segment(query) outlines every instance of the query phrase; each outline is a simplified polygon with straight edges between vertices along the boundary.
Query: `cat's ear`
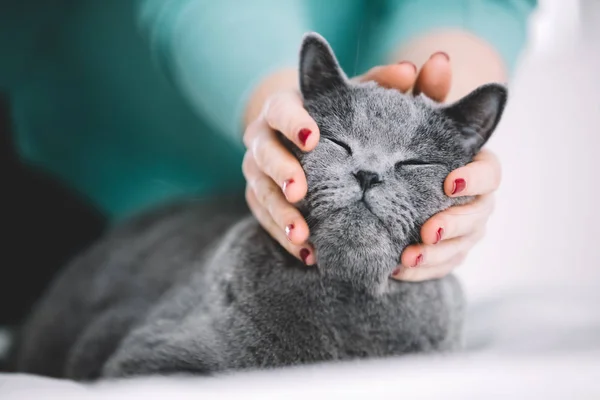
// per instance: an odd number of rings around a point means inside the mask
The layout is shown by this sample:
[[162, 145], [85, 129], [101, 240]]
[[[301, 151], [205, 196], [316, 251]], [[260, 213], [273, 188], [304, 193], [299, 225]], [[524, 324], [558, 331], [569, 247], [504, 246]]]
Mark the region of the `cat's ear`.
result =
[[507, 99], [507, 90], [505, 86], [500, 84], [493, 83], [481, 86], [470, 93], [458, 101], [443, 108], [443, 112], [450, 118], [458, 124], [464, 139], [464, 143], [466, 148], [474, 153], [478, 152], [491, 136], [498, 124], [503, 113]]
[[302, 95], [306, 99], [319, 95], [346, 88], [348, 84], [348, 79], [341, 69], [337, 60], [331, 48], [325, 39], [317, 33], [312, 32], [305, 35], [301, 46], [299, 71], [300, 79], [300, 87]]

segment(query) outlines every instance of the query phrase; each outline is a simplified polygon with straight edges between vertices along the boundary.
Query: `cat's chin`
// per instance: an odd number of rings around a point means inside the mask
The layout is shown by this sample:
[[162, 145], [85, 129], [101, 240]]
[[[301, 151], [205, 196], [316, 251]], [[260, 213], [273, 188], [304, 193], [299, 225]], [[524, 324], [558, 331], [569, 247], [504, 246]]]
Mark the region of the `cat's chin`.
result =
[[366, 247], [350, 249], [327, 247], [326, 250], [316, 250], [317, 267], [319, 268], [322, 276], [339, 283], [349, 285], [357, 289], [372, 292], [379, 292], [383, 284], [387, 282], [393, 270], [397, 267], [398, 261], [398, 257], [392, 257], [389, 253], [384, 254], [378, 253]]
[[311, 239], [316, 251], [317, 264], [324, 274], [348, 281], [357, 286], [370, 286], [379, 284], [387, 280], [389, 276], [399, 263], [401, 248], [399, 244], [394, 241], [389, 231], [378, 217], [363, 206], [356, 205], [343, 212], [332, 213], [328, 218], [311, 229]]

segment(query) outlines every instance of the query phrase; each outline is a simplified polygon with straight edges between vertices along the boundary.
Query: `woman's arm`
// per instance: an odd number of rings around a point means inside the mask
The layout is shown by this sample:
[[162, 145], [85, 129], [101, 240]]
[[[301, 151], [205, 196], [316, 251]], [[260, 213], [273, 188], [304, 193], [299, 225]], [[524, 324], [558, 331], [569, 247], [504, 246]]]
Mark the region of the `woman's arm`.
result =
[[477, 87], [483, 84], [493, 82], [506, 82], [508, 78], [508, 70], [507, 63], [494, 46], [472, 33], [465, 30], [453, 28], [455, 29], [444, 29], [422, 35], [414, 38], [394, 51], [391, 57], [394, 59], [409, 60], [419, 66], [423, 65], [431, 55], [437, 52], [442, 52], [448, 56], [452, 70], [452, 78], [449, 92], [444, 101], [450, 102], [460, 99]]
[[388, 60], [409, 60], [420, 66], [435, 52], [445, 52], [450, 57], [453, 76], [450, 92], [446, 101], [451, 101], [459, 98], [481, 84], [494, 81], [506, 82], [512, 73], [527, 38], [528, 19], [537, 4], [537, 0], [451, 0], [447, 1], [433, 0], [388, 0], [387, 9], [388, 14], [387, 22], [381, 26], [379, 34], [382, 38], [379, 48], [380, 55]]
[[225, 0], [182, 0], [176, 1], [150, 0], [138, 0], [140, 22], [158, 62], [172, 80], [188, 98], [195, 109], [206, 117], [216, 128], [225, 133], [234, 141], [240, 142], [245, 105], [252, 89], [268, 75], [287, 68], [296, 69], [298, 44], [309, 26], [304, 0], [271, 0], [249, 1]]

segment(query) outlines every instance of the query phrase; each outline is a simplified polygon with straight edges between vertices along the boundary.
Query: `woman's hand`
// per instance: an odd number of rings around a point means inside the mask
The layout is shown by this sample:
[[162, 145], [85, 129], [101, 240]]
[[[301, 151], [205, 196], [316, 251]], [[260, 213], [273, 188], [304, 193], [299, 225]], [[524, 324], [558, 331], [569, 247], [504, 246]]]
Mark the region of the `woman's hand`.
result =
[[473, 162], [450, 173], [444, 184], [444, 189], [447, 195], [452, 197], [465, 196], [477, 196], [474, 201], [466, 205], [452, 207], [431, 217], [421, 228], [422, 244], [409, 246], [403, 252], [401, 259], [401, 265], [393, 276], [396, 280], [419, 281], [443, 277], [463, 262], [471, 248], [483, 237], [487, 221], [493, 210], [494, 201], [493, 194], [500, 184], [501, 174], [500, 164], [494, 154], [484, 149], [475, 157]]
[[[393, 278], [408, 281], [420, 281], [443, 277], [463, 262], [471, 249], [483, 236], [488, 219], [492, 212], [494, 201], [493, 194], [499, 186], [501, 178], [500, 163], [493, 153], [484, 149], [475, 157], [473, 162], [450, 173], [444, 183], [445, 194], [452, 197], [465, 196], [476, 196], [475, 200], [469, 204], [450, 208], [431, 217], [421, 228], [421, 244], [409, 246], [402, 253], [400, 266], [394, 271]], [[413, 93], [423, 92], [439, 102], [444, 101], [449, 93], [451, 76], [449, 57], [444, 53], [435, 53], [420, 71]]]

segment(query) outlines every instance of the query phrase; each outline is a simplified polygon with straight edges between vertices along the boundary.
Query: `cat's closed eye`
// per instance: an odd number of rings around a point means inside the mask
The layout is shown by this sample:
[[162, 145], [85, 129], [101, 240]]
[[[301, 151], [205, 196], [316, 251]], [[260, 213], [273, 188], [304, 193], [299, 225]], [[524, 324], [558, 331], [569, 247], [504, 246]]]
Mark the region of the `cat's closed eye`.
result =
[[422, 160], [416, 159], [406, 159], [408, 160], [403, 160], [396, 163], [394, 168], [398, 171], [404, 168], [405, 167], [426, 167], [439, 166], [443, 166], [444, 164], [439, 162]]
[[343, 142], [336, 139], [334, 139], [328, 136], [322, 136], [322, 138], [333, 143], [342, 148], [346, 151], [349, 156], [352, 156], [352, 150], [350, 147], [350, 146]]

